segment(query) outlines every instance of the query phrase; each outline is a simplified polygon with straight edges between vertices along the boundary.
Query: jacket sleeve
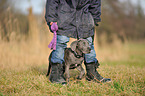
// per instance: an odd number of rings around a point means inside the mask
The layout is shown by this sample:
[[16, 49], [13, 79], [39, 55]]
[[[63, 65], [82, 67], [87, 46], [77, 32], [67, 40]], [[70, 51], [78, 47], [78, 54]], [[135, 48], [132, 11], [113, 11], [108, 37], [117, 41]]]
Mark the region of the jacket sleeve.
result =
[[47, 0], [46, 4], [46, 8], [45, 17], [47, 24], [49, 25], [50, 22], [57, 22], [57, 10], [59, 2], [59, 0]]
[[101, 16], [100, 18], [101, 14], [101, 0], [91, 0], [91, 3], [89, 7], [89, 11], [92, 15], [93, 16], [95, 25], [98, 26], [98, 22], [101, 22]]

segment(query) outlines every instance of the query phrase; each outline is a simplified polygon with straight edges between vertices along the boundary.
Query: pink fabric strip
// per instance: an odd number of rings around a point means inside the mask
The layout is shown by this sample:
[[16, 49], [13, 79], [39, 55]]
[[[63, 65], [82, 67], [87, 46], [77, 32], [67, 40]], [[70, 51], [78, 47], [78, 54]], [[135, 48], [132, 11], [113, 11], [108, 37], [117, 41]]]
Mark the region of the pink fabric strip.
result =
[[56, 23], [54, 23], [51, 25], [51, 29], [54, 33], [53, 39], [52, 40], [48, 46], [50, 49], [55, 50], [56, 50], [57, 37], [57, 35], [56, 31], [58, 30], [58, 27]]

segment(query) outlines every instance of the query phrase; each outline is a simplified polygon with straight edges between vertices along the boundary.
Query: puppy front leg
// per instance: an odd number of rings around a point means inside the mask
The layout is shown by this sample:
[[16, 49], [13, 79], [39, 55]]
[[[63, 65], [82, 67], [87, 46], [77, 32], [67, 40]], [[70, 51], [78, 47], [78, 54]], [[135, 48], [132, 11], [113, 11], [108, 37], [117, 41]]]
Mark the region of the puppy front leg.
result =
[[65, 72], [67, 84], [69, 81], [69, 77], [70, 79], [69, 72], [69, 66], [70, 68], [69, 64], [66, 64], [65, 68]]
[[76, 78], [80, 80], [81, 80], [85, 73], [85, 71], [83, 67], [82, 66], [81, 64], [80, 66], [76, 67], [78, 68], [76, 69], [80, 71], [80, 75]]

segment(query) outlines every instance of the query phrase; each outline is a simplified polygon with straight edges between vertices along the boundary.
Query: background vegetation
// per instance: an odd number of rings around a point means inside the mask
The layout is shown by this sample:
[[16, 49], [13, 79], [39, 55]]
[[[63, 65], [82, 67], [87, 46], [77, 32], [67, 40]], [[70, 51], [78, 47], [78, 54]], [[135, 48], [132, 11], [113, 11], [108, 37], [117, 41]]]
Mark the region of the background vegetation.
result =
[[[134, 5], [128, 0], [121, 2], [118, 0], [112, 0], [108, 1], [106, 0], [102, 0], [102, 21], [99, 27], [96, 27], [95, 42], [94, 41], [98, 60], [100, 61], [101, 65], [98, 70], [104, 77], [108, 77], [112, 79], [112, 83], [100, 84], [93, 82], [88, 82], [84, 79], [80, 81], [76, 80], [76, 78], [79, 72], [76, 70], [71, 70], [71, 81], [69, 86], [64, 86], [50, 83], [48, 79], [45, 75], [47, 71], [48, 63], [47, 56], [48, 58], [50, 51], [47, 46], [52, 39], [53, 34], [50, 33], [45, 21], [43, 12], [37, 15], [33, 13], [33, 9], [31, 6], [28, 10], [28, 15], [22, 13], [14, 8], [15, 7], [11, 4], [11, 0], [0, 0], [0, 96], [7, 95], [67, 95], [88, 95], [112, 95], [121, 96], [119, 95], [144, 96], [145, 94], [145, 56], [145, 27], [144, 29], [145, 21], [145, 14], [140, 4]], [[73, 41], [75, 39], [71, 39], [68, 45]]]

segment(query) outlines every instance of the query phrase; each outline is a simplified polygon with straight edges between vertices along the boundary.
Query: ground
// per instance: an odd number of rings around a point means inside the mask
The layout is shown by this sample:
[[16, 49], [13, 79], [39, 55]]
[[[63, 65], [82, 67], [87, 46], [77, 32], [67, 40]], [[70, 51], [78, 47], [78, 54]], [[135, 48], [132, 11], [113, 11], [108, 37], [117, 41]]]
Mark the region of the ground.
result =
[[145, 96], [145, 43], [128, 43], [121, 46], [116, 50], [116, 47], [108, 48], [110, 47], [101, 48], [97, 48], [97, 54], [98, 52], [97, 57], [99, 58], [101, 65], [99, 69], [98, 70], [100, 74], [104, 77], [108, 78], [108, 77], [112, 79], [112, 83], [107, 83], [101, 84], [94, 82], [87, 82], [84, 77], [83, 80], [77, 80], [76, 78], [79, 73], [77, 70], [71, 70], [70, 73], [71, 78], [70, 84], [65, 86], [58, 84], [51, 84], [46, 76], [48, 64], [47, 58], [50, 52], [49, 51], [45, 45], [46, 49], [43, 47], [44, 48], [38, 47], [34, 47], [30, 44], [28, 47], [28, 43], [23, 43], [17, 44], [14, 42], [10, 43], [0, 43], [0, 96], [9, 95], [27, 95], [25, 96], [30, 95], [30, 96], [37, 95], [44, 96], [53, 95], [80, 96], [100, 96], [109, 95], [118, 96], [122, 95], [129, 96]]

